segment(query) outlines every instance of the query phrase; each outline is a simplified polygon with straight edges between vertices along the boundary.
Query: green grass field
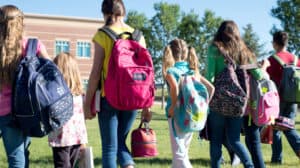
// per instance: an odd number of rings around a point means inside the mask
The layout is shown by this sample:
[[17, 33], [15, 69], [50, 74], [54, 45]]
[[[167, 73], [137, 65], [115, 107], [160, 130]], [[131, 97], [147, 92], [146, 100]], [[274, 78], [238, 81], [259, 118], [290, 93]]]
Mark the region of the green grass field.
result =
[[[148, 159], [148, 158], [135, 159], [136, 165], [137, 168], [169, 168], [171, 163], [172, 158], [169, 139], [168, 127], [166, 119], [164, 115], [164, 111], [160, 109], [161, 105], [157, 105], [152, 108], [153, 114], [153, 118], [150, 125], [155, 131], [157, 135], [158, 141], [158, 146], [159, 154], [157, 157]], [[30, 148], [30, 168], [53, 168], [52, 159], [52, 153], [50, 148], [47, 143], [47, 137], [43, 138], [33, 138]], [[209, 143], [206, 141], [199, 141], [195, 133], [191, 144], [190, 151], [189, 155], [194, 168], [202, 168], [209, 167]], [[262, 147], [264, 157], [267, 167], [284, 168], [297, 168], [300, 166], [300, 162], [294, 153], [284, 137], [283, 140], [284, 156], [283, 161], [283, 165], [277, 166], [270, 164], [271, 152], [271, 146], [269, 145], [263, 144]], [[89, 144], [88, 145], [93, 147], [95, 168], [101, 167], [101, 149], [99, 131], [97, 120], [97, 119], [87, 121], [87, 123]], [[0, 145], [0, 168], [7, 168], [6, 158], [3, 145], [1, 140]], [[222, 166], [226, 168], [231, 167], [229, 163], [229, 157], [225, 149], [224, 152], [224, 157], [227, 162]], [[297, 129], [300, 133], [300, 118], [298, 114], [297, 123]], [[140, 117], [138, 117], [132, 129], [134, 129], [138, 127]], [[127, 142], [130, 143], [130, 135]], [[241, 140], [245, 139], [242, 135]], [[243, 167], [241, 164], [239, 168]]]

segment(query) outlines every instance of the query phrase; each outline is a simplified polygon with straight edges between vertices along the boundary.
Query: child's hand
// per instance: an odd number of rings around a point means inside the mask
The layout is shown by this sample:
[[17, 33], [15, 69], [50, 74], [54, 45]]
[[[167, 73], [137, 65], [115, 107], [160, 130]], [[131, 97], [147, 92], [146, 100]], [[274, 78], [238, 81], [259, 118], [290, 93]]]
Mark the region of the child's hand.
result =
[[174, 116], [174, 111], [175, 107], [174, 106], [170, 106], [168, 113], [168, 117], [171, 118]]
[[267, 71], [265, 70], [270, 66], [270, 62], [266, 59], [265, 59], [261, 61], [261, 68], [263, 71]]
[[87, 106], [85, 103], [84, 108], [84, 113], [85, 119], [92, 119], [96, 116], [94, 115], [93, 115], [91, 111], [90, 106]]
[[150, 108], [145, 108], [142, 110], [141, 119], [141, 120], [146, 122], [150, 122], [150, 121], [152, 117], [152, 111], [151, 113]]

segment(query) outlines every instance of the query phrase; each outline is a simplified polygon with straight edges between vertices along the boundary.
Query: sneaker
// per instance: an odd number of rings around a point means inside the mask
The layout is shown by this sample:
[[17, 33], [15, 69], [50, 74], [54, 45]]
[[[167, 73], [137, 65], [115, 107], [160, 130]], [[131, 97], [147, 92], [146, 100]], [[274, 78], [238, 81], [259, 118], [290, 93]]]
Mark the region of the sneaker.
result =
[[225, 160], [222, 155], [221, 160], [221, 164], [225, 164]]
[[300, 149], [298, 152], [297, 150], [297, 155], [300, 160]]
[[238, 166], [241, 162], [239, 157], [235, 154], [234, 154], [232, 158], [231, 156], [231, 165], [234, 166]]
[[278, 160], [279, 161], [272, 160], [271, 163], [273, 165], [281, 165], [282, 163], [282, 161]]

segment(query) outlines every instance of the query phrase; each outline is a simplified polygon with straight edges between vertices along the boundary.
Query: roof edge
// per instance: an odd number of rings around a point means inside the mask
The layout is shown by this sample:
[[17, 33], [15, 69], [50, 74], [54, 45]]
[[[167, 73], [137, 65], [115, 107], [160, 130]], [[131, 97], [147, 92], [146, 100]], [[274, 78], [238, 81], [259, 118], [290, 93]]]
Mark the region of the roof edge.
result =
[[74, 21], [89, 22], [104, 22], [104, 19], [101, 18], [101, 19], [92, 18], [80, 17], [65, 16], [59, 15], [53, 15], [41, 14], [25, 13], [25, 19], [26, 17], [30, 18], [34, 18], [41, 19], [41, 18], [54, 20], [62, 20], [66, 21], [66, 20], [70, 21]]

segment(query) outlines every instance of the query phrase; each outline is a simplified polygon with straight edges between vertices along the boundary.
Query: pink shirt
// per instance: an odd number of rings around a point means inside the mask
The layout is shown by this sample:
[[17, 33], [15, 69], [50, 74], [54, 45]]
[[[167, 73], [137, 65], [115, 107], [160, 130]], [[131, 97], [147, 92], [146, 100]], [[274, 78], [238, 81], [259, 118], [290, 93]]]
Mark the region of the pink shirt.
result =
[[61, 128], [55, 131], [50, 132], [48, 136], [48, 141], [50, 146], [53, 147], [63, 147], [82, 144], [86, 144], [88, 142], [87, 137], [87, 132], [86, 128], [85, 123], [83, 108], [83, 96], [73, 96], [73, 106], [74, 104], [73, 111], [73, 115], [69, 121]]
[[[8, 114], [11, 113], [11, 99], [12, 91], [11, 86], [7, 85], [3, 85], [5, 86], [2, 86], [2, 90], [0, 92], [0, 116], [3, 116]], [[26, 53], [25, 51], [28, 39], [26, 38], [25, 37], [22, 41], [22, 57], [24, 57]], [[41, 48], [45, 46], [43, 45], [39, 40], [37, 50], [37, 54], [40, 55]]]

